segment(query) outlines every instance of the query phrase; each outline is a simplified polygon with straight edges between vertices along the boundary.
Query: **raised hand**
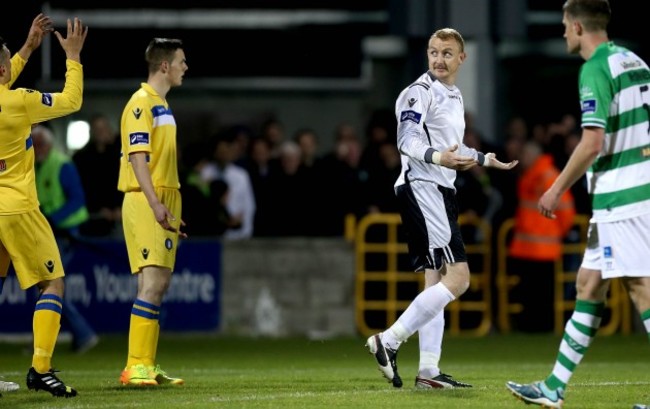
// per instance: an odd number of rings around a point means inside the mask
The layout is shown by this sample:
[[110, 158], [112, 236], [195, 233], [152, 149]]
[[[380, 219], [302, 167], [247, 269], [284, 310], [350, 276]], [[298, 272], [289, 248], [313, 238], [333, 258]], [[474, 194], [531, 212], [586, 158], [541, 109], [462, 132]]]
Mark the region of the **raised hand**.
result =
[[75, 61], [80, 62], [80, 54], [88, 32], [88, 27], [83, 27], [81, 20], [75, 17], [73, 22], [69, 18], [67, 21], [67, 34], [65, 38], [57, 31], [53, 31], [65, 52], [67, 58]]
[[44, 37], [48, 34], [53, 31], [51, 18], [40, 12], [33, 20], [25, 42], [21, 49], [17, 52], [21, 57], [26, 60], [31, 56], [32, 52], [40, 46]]
[[29, 47], [33, 50], [40, 46], [45, 35], [53, 31], [51, 18], [41, 13], [36, 16], [31, 25], [25, 45]]

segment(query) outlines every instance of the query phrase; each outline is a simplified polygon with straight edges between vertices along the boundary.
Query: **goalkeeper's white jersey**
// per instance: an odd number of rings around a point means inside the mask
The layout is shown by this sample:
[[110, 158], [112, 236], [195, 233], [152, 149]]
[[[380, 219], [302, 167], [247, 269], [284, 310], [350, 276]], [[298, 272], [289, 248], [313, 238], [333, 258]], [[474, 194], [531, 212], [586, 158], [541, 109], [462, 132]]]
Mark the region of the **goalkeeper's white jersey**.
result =
[[465, 127], [463, 98], [459, 89], [455, 86], [447, 86], [436, 79], [430, 72], [426, 72], [401, 92], [396, 101], [395, 110], [398, 125], [397, 130], [397, 146], [401, 154], [402, 169], [394, 187], [402, 185], [408, 181], [418, 180], [429, 181], [453, 190], [457, 171], [431, 163], [431, 155], [434, 150], [442, 152], [455, 145], [459, 146], [456, 153], [478, 159], [477, 151], [464, 145], [463, 140]]

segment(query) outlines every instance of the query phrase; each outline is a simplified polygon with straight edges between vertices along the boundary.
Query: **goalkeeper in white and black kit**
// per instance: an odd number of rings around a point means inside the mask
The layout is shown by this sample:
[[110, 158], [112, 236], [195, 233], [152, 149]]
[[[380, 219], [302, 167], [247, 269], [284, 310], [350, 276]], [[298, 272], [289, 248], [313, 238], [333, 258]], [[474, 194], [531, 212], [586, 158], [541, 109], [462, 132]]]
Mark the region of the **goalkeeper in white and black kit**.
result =
[[457, 171], [467, 170], [477, 165], [506, 170], [513, 168], [518, 162], [503, 163], [497, 160], [494, 153], [485, 154], [462, 144], [465, 126], [463, 98], [455, 83], [459, 69], [466, 57], [463, 38], [455, 29], [446, 28], [436, 31], [430, 38], [427, 50], [429, 70], [401, 92], [396, 101], [395, 111], [397, 119], [397, 146], [401, 154], [402, 170], [395, 184], [402, 222], [406, 232], [410, 259], [414, 272], [425, 272], [425, 288], [389, 329], [368, 338], [366, 345], [376, 359], [383, 376], [396, 387], [402, 387], [402, 381], [397, 371], [396, 355], [400, 345], [418, 330], [420, 356], [419, 369], [414, 386], [421, 388], [447, 388], [472, 386], [455, 380], [450, 376], [440, 372], [439, 365], [444, 327], [444, 307], [464, 293], [469, 286], [470, 276], [465, 249], [458, 223], [458, 209], [454, 184]]

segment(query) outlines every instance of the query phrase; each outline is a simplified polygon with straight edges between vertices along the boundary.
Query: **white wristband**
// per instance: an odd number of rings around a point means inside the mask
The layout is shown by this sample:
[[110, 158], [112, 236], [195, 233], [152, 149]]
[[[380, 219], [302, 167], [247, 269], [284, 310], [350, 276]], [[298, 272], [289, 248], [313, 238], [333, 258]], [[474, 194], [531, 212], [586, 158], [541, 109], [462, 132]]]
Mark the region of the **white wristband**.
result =
[[494, 158], [495, 158], [496, 154], [494, 153], [486, 153], [484, 159], [483, 167], [490, 167], [491, 165], [491, 159]]
[[439, 151], [435, 151], [432, 155], [431, 159], [433, 164], [440, 165], [441, 158], [441, 154]]

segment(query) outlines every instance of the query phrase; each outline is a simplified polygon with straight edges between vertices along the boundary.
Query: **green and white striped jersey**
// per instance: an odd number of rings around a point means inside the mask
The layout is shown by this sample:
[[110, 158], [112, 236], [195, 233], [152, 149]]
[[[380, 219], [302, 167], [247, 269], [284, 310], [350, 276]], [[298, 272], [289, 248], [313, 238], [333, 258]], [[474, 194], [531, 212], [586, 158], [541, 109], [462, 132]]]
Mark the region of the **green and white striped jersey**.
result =
[[650, 71], [647, 64], [633, 52], [612, 42], [607, 42], [598, 46], [589, 60], [581, 66], [579, 78], [579, 88], [582, 117], [582, 127], [599, 127], [605, 129], [605, 139], [603, 148], [587, 172], [588, 190], [592, 197], [593, 218], [597, 222], [610, 222], [629, 218], [650, 212]]

